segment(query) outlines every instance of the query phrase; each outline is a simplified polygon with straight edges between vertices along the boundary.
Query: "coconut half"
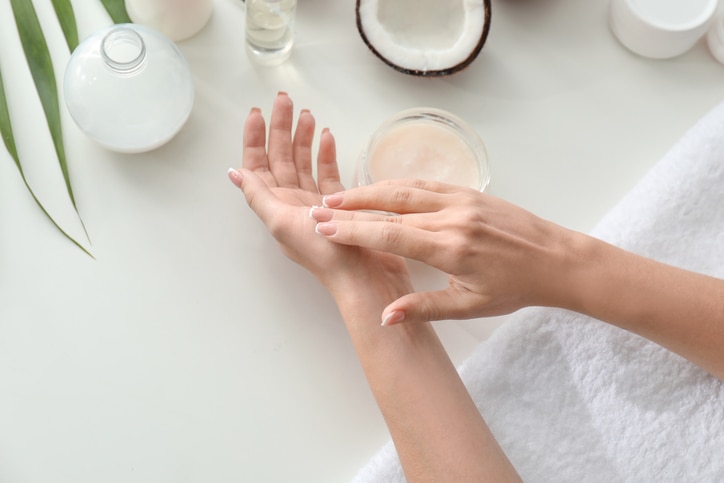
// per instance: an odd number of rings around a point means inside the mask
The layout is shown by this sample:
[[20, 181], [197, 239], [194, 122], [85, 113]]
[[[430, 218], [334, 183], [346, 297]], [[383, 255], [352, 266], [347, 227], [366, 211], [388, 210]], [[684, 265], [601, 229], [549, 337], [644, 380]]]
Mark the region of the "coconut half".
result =
[[418, 76], [441, 76], [453, 74], [465, 68], [476, 58], [483, 46], [489, 32], [491, 15], [490, 0], [357, 0], [356, 7], [357, 27], [362, 38], [372, 52], [384, 62], [400, 72]]

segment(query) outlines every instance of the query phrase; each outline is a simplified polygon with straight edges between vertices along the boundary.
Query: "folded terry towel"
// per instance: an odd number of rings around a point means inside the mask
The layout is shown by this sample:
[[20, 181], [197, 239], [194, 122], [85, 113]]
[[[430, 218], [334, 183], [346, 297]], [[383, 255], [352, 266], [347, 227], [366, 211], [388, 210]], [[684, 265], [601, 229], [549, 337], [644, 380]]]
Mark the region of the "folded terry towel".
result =
[[[526, 482], [724, 482], [724, 384], [684, 359], [636, 335], [581, 315], [557, 309], [532, 308], [521, 311], [478, 347], [459, 370], [475, 402], [510, 459]], [[602, 220], [592, 234], [634, 252], [687, 269], [724, 278], [724, 103], [702, 118]], [[388, 443], [355, 477], [355, 483], [405, 481], [392, 443]]]

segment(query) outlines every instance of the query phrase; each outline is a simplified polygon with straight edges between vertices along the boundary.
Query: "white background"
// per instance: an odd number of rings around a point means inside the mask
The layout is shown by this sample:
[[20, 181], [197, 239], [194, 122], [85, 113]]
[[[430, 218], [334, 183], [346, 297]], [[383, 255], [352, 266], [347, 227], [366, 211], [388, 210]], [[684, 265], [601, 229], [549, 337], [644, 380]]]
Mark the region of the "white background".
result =
[[[244, 9], [239, 0], [217, 0], [213, 17], [202, 33], [179, 45], [192, 67], [197, 96], [189, 123], [171, 143], [149, 154], [121, 155], [101, 149], [78, 131], [62, 105], [69, 164], [79, 210], [91, 237], [93, 260], [64, 239], [44, 217], [28, 194], [9, 155], [0, 148], [0, 482], [347, 482], [388, 437], [333, 302], [311, 276], [285, 259], [225, 175], [228, 168], [240, 165], [242, 123], [252, 105], [268, 113], [277, 90], [288, 91], [298, 108], [307, 107], [336, 135], [343, 174], [350, 181], [357, 155], [372, 130], [388, 116], [406, 107], [431, 106], [448, 110], [471, 122], [487, 144], [492, 173], [490, 192], [573, 229], [588, 231], [698, 118], [724, 98], [724, 67], [714, 61], [703, 41], [679, 58], [663, 61], [646, 60], [623, 49], [608, 29], [606, 0], [493, 0], [491, 32], [480, 56], [466, 71], [444, 79], [418, 79], [391, 70], [369, 52], [356, 32], [353, 0], [302, 0], [298, 9], [295, 50], [289, 62], [275, 69], [252, 66], [243, 49]], [[0, 2], [0, 58], [20, 152], [31, 184], [56, 218], [78, 239], [84, 236], [67, 197], [44, 119], [17, 37], [8, 1]], [[436, 323], [455, 363], [459, 362], [504, 319]], [[51, 48], [60, 83], [69, 54], [48, 0], [34, 0]], [[74, 1], [81, 38], [111, 23], [98, 1]], [[445, 277], [413, 264], [413, 274], [420, 289], [443, 285]]]

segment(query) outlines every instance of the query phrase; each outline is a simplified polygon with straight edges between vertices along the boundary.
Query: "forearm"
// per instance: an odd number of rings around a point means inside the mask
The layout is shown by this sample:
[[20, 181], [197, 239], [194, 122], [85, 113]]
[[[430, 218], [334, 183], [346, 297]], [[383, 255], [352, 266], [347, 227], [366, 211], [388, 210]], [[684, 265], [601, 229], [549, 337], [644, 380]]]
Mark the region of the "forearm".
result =
[[403, 324], [391, 327], [380, 327], [380, 315], [385, 305], [403, 293], [372, 293], [366, 289], [362, 294], [358, 291], [338, 299], [339, 306], [374, 396], [384, 417], [409, 481], [518, 481], [517, 474], [498, 445], [468, 393], [430, 324]]
[[636, 255], [595, 239], [582, 237], [578, 263], [571, 285], [574, 296], [569, 308], [613, 324], [649, 339], [690, 360], [724, 381], [724, 280], [706, 276], [677, 268]]

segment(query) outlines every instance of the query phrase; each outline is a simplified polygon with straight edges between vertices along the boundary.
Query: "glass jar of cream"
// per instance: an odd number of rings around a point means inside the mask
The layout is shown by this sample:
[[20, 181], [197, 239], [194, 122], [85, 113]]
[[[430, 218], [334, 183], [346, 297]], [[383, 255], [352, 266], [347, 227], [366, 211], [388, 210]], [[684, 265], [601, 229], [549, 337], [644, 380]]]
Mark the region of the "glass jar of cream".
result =
[[360, 155], [355, 176], [355, 186], [362, 186], [389, 179], [415, 178], [433, 180], [472, 188], [483, 192], [489, 183], [490, 177], [487, 155], [484, 143], [472, 127], [455, 115], [439, 109], [422, 107], [406, 110], [398, 113], [387, 120], [373, 133], [367, 145]]

